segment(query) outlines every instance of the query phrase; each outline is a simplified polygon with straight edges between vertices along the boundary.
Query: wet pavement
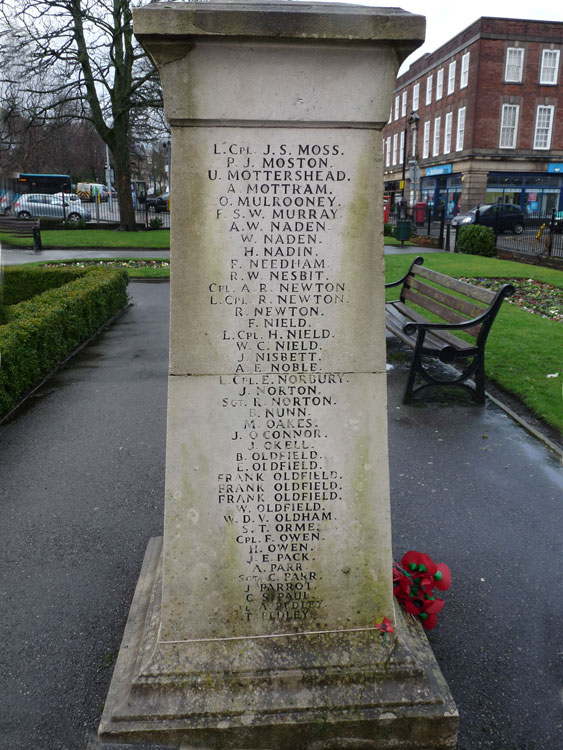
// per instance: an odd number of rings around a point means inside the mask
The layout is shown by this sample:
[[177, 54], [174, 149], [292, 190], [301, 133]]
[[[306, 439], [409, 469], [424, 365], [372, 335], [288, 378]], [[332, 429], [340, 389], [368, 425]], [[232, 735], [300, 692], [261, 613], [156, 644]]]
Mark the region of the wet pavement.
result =
[[[130, 284], [133, 305], [35, 394], [0, 430], [0, 518], [2, 533], [0, 560], [0, 750], [92, 750], [99, 747], [95, 735], [148, 538], [162, 533], [168, 340], [168, 284]], [[461, 394], [409, 406], [401, 405], [408, 355], [395, 340], [388, 341], [388, 402], [394, 557], [398, 558], [409, 549], [422, 550], [451, 567], [454, 579], [430, 642], [461, 712], [459, 750], [554, 750], [563, 746], [561, 629], [563, 600], [560, 594], [563, 483], [557, 457], [492, 404], [476, 407]]]

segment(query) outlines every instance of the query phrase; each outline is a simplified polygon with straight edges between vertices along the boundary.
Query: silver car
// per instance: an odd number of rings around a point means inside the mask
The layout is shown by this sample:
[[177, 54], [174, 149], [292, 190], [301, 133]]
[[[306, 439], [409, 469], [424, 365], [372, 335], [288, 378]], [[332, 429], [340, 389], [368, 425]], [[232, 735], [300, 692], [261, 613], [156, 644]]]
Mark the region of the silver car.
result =
[[21, 219], [38, 218], [67, 220], [74, 224], [81, 220], [88, 221], [91, 219], [90, 212], [74, 201], [70, 201], [58, 195], [36, 193], [22, 195], [11, 205], [11, 213]]

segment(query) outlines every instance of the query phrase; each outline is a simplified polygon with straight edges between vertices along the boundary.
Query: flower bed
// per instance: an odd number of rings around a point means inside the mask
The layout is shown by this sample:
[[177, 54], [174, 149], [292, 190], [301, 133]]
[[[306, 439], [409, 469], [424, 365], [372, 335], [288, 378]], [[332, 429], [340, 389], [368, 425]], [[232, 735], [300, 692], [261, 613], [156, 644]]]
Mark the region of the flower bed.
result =
[[[55, 262], [58, 268], [81, 268], [100, 267], [118, 269], [122, 268], [127, 269], [133, 269], [146, 268], [150, 269], [161, 268], [170, 268], [170, 263], [169, 259], [155, 260], [127, 259], [121, 260], [118, 259], [114, 260], [87, 260], [64, 262]], [[41, 266], [47, 268], [52, 267], [52, 263], [46, 263]]]
[[557, 321], [563, 321], [563, 289], [530, 279], [494, 278], [477, 278], [459, 277], [461, 281], [472, 283], [495, 291], [506, 283], [512, 284], [516, 291], [514, 295], [506, 300], [510, 304], [515, 305], [526, 311], [540, 315], [545, 318]]

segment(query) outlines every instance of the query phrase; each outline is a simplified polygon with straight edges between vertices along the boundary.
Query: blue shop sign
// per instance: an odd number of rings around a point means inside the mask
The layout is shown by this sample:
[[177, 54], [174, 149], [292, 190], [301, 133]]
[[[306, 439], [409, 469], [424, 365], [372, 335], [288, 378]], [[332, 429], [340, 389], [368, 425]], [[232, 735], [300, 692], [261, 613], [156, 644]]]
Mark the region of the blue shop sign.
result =
[[426, 176], [440, 175], [445, 174], [451, 174], [453, 170], [452, 164], [444, 164], [446, 165], [441, 165], [429, 167], [426, 168]]
[[550, 173], [563, 173], [563, 163], [549, 163], [548, 166], [547, 172]]

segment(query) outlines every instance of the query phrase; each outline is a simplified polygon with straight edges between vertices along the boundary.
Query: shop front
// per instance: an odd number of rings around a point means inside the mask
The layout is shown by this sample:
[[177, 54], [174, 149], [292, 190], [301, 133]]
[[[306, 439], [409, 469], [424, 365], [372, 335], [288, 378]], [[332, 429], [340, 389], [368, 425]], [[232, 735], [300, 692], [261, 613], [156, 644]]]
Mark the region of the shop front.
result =
[[543, 214], [548, 214], [553, 210], [559, 211], [563, 209], [563, 164], [552, 163], [548, 167], [548, 172], [542, 173], [508, 173], [490, 172], [487, 179], [486, 203], [494, 203], [498, 202], [518, 204], [526, 214], [538, 213]]
[[439, 217], [442, 206], [446, 207], [446, 217], [451, 217], [457, 214], [461, 209], [460, 201], [462, 186], [462, 177], [461, 173], [454, 174], [452, 164], [446, 164], [426, 168], [425, 176], [421, 178], [421, 200], [432, 208], [433, 219]]
[[396, 204], [401, 200], [403, 191], [401, 181], [397, 180], [384, 181], [384, 192], [388, 197], [389, 207], [390, 213], [394, 214], [396, 211]]

